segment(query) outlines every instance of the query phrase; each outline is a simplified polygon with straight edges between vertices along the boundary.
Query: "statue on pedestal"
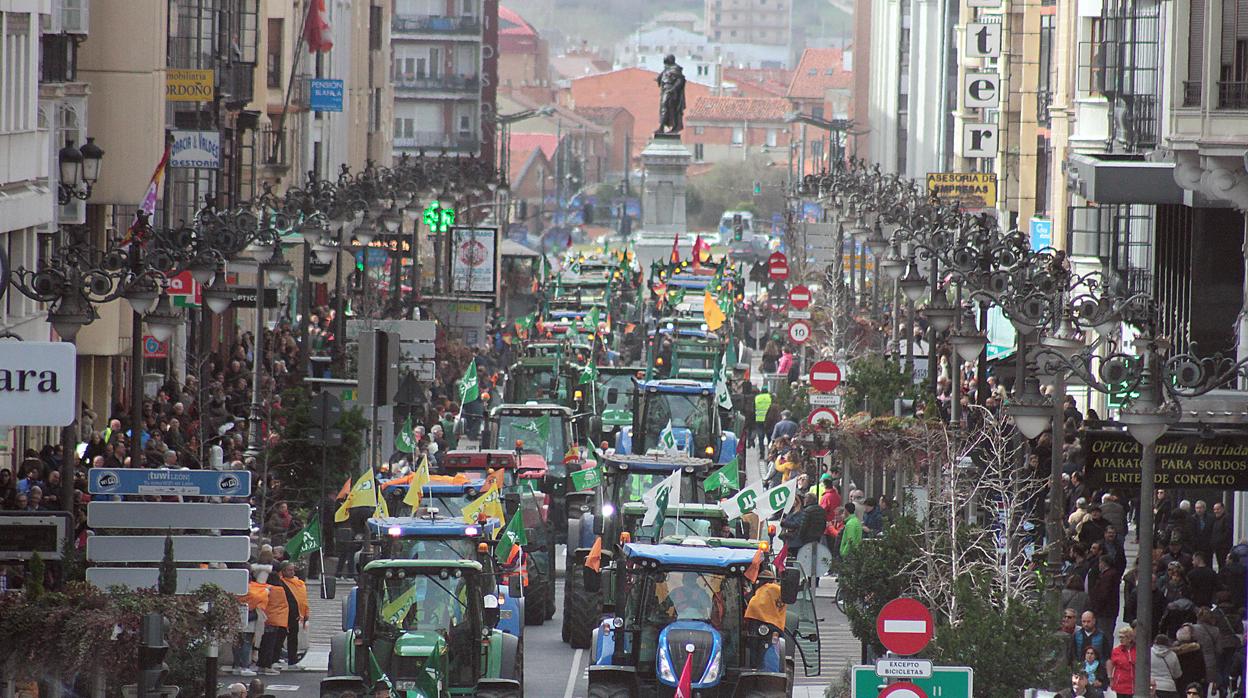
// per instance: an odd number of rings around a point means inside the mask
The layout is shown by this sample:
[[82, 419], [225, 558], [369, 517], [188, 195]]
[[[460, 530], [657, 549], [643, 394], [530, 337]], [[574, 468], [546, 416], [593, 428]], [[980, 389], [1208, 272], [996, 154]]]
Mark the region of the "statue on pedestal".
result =
[[657, 76], [656, 81], [660, 88], [660, 124], [656, 134], [679, 134], [683, 129], [683, 113], [686, 107], [685, 96], [686, 80], [684, 76], [682, 67], [677, 64], [674, 55], [669, 54], [664, 59], [664, 70]]

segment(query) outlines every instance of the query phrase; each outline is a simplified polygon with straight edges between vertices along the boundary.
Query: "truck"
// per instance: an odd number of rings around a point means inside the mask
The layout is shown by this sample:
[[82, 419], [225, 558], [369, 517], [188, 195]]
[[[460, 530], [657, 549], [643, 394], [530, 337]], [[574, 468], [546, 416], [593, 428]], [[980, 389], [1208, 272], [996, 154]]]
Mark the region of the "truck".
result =
[[387, 559], [370, 561], [360, 573], [354, 613], [359, 622], [331, 638], [328, 673], [319, 686], [322, 698], [341, 698], [349, 693], [356, 696], [375, 693], [379, 682], [378, 671], [391, 682], [392, 689], [410, 698], [448, 698], [452, 695], [470, 695], [487, 698], [520, 698], [523, 694], [523, 650], [518, 638], [499, 629], [500, 609], [495, 580], [476, 560]]

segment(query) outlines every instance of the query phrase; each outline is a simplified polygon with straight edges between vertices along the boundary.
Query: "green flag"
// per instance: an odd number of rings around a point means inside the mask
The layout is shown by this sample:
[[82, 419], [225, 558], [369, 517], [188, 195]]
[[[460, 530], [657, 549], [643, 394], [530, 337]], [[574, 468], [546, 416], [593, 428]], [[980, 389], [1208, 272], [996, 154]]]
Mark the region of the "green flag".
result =
[[579, 491], [591, 489], [599, 486], [602, 482], [602, 469], [598, 466], [590, 468], [571, 472], [570, 475], [572, 486], [572, 491]]
[[409, 413], [400, 431], [395, 435], [395, 450], [405, 453], [413, 453], [416, 449], [416, 444], [413, 432], [413, 425], [411, 417]]
[[523, 523], [523, 517], [514, 514], [503, 530], [496, 548], [496, 558], [499, 563], [505, 564], [509, 562], [514, 548], [529, 544]]
[[647, 508], [642, 521], [643, 526], [654, 526], [654, 532], [661, 531], [669, 504], [680, 504], [680, 470], [675, 470], [667, 477], [642, 495], [642, 500]]
[[675, 291], [668, 291], [669, 301], [672, 306], [678, 306], [685, 300], [686, 288], [681, 287]]
[[457, 389], [461, 405], [465, 403], [477, 400], [480, 396], [476, 363], [475, 358], [457, 384]]
[[322, 549], [322, 538], [319, 512], [314, 514], [308, 525], [291, 537], [285, 546], [291, 560], [296, 560], [306, 554]]
[[543, 415], [526, 423], [518, 423], [514, 426], [517, 430], [533, 434], [543, 444], [549, 439], [550, 427], [550, 419], [548, 415]]
[[735, 456], [732, 460], [711, 474], [704, 483], [705, 492], [710, 493], [719, 490], [735, 491], [740, 488], [740, 480], [738, 460]]
[[531, 330], [535, 326], [536, 320], [536, 312], [535, 312], [516, 319], [515, 324], [517, 331], [526, 330]]
[[592, 361], [581, 370], [578, 381], [578, 385], [583, 384], [596, 382], [598, 377], [598, 368]]
[[717, 404], [721, 409], [731, 410], [733, 406], [729, 383], [730, 375], [729, 377], [728, 357], [726, 352], [720, 355], [716, 373], [715, 394]]

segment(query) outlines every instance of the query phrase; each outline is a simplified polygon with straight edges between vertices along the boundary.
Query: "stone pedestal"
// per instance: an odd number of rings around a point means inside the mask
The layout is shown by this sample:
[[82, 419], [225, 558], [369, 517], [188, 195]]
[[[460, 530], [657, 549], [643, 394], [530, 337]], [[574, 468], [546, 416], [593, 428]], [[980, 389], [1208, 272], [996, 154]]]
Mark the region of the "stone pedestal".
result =
[[682, 143], [679, 134], [657, 134], [641, 154], [645, 175], [642, 232], [649, 235], [686, 233], [688, 229], [686, 215], [686, 172], [693, 155]]

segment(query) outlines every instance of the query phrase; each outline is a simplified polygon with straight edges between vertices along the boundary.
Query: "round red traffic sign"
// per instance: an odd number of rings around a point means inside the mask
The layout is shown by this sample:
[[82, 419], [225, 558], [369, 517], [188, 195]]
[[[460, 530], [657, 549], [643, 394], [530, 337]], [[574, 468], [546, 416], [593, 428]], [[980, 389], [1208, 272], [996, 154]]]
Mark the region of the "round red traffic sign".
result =
[[835, 425], [839, 424], [839, 416], [834, 409], [826, 407], [815, 407], [810, 413], [808, 417], [808, 423], [814, 425], [822, 421], [828, 421]]
[[789, 291], [788, 298], [791, 307], [796, 310], [804, 310], [811, 304], [812, 296], [808, 287], [799, 284], [795, 286]]
[[789, 268], [787, 258], [783, 253], [775, 252], [769, 256], [768, 263], [769, 275], [772, 280], [784, 280], [788, 278], [789, 274]]
[[921, 651], [932, 638], [934, 625], [930, 611], [921, 602], [908, 598], [899, 598], [891, 601], [884, 606], [877, 618], [877, 634], [881, 643], [889, 650], [900, 655], [912, 655]]
[[879, 698], [928, 698], [928, 694], [920, 687], [910, 682], [900, 682], [887, 686], [884, 690], [879, 693]]
[[812, 331], [811, 325], [806, 320], [792, 320], [788, 328], [788, 335], [790, 340], [798, 344], [803, 344], [810, 338]]
[[839, 365], [831, 361], [818, 361], [811, 366], [810, 375], [811, 386], [815, 389], [822, 392], [829, 392], [834, 390], [840, 385], [842, 378], [842, 373]]

